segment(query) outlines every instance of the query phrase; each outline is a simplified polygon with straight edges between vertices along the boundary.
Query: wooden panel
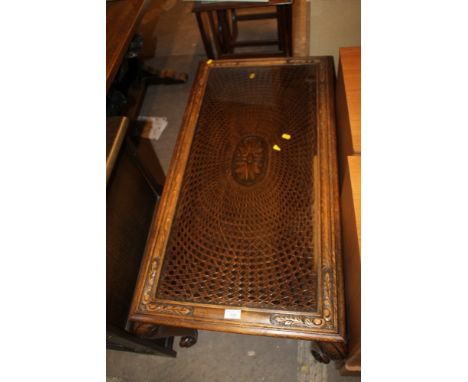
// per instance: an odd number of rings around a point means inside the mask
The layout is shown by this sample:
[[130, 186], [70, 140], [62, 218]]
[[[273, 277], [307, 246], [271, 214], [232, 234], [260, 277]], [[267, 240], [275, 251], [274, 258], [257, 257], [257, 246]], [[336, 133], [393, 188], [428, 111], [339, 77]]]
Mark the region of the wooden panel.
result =
[[341, 213], [343, 244], [343, 250], [345, 277], [345, 284], [349, 333], [349, 346], [350, 354], [343, 367], [347, 373], [354, 372], [360, 372], [361, 317], [361, 232], [360, 228], [361, 222], [360, 203], [361, 160], [360, 156], [352, 156], [347, 158], [348, 160], [341, 193]]
[[356, 47], [352, 48], [340, 48], [340, 60], [343, 77], [344, 89], [345, 90], [349, 121], [351, 132], [353, 154], [357, 154], [361, 152], [361, 47]]
[[173, 338], [165, 338], [151, 341], [139, 339], [134, 335], [125, 331], [128, 312], [151, 221], [157, 198], [154, 189], [137, 158], [137, 152], [127, 136], [128, 119], [124, 117], [113, 117], [107, 119], [106, 140], [107, 205], [106, 214], [106, 253], [106, 314], [107, 332], [106, 347], [111, 349], [148, 354], [175, 356], [172, 346]]
[[127, 133], [128, 125], [128, 118], [124, 117], [112, 117], [107, 119], [106, 128], [106, 182], [108, 181], [111, 174], [125, 138]]
[[134, 137], [133, 142], [135, 146], [137, 153], [138, 158], [144, 171], [154, 188], [160, 193], [165, 182], [165, 175], [159, 160], [152, 143], [150, 139], [138, 137]]
[[[342, 357], [345, 334], [344, 296], [343, 288], [333, 98], [333, 62], [331, 57], [320, 58], [216, 61], [211, 64], [202, 64], [194, 84], [158, 211], [149, 239], [129, 317], [131, 321], [142, 323], [333, 342], [335, 346], [325, 346], [335, 358]], [[226, 309], [240, 310], [233, 317], [226, 316]], [[288, 132], [290, 140], [281, 136]]]
[[340, 64], [338, 74], [336, 94], [337, 122], [337, 127], [339, 154], [340, 173], [343, 176], [346, 165], [346, 157], [350, 155], [359, 155], [361, 152], [361, 81], [360, 47], [352, 48], [340, 48]]
[[124, 144], [108, 183], [107, 190], [106, 221], [106, 239], [107, 255], [106, 260], [107, 322], [119, 328], [125, 328], [128, 312], [141, 261], [144, 251], [146, 240], [156, 203], [157, 197], [143, 176], [128, 145]]
[[135, 30], [142, 15], [143, 7], [144, 3], [143, 0], [121, 0], [117, 1], [107, 2], [106, 7], [106, 91], [108, 90], [117, 72], [123, 57], [134, 34]]
[[[342, 204], [342, 208], [349, 206], [353, 211], [346, 211], [352, 213], [352, 215], [346, 215], [347, 221], [350, 221], [356, 227], [355, 234], [357, 237], [359, 254], [361, 249], [361, 238], [360, 221], [361, 199], [361, 157], [359, 156], [351, 156], [347, 158], [347, 166], [345, 176], [345, 182], [343, 183], [342, 194], [341, 193], [342, 203], [346, 202], [344, 205]], [[343, 210], [342, 215], [343, 217]]]

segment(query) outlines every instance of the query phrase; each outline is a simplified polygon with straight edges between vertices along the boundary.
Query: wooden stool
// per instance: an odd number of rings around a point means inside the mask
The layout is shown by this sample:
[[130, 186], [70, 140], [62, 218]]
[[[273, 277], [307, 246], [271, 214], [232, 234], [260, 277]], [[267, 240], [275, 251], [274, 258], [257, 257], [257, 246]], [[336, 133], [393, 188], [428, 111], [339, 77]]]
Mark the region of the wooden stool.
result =
[[[257, 2], [220, 2], [206, 3], [196, 2], [193, 6], [192, 11], [196, 17], [207, 56], [213, 59], [241, 58], [260, 57], [283, 56], [292, 56], [292, 8], [293, 0], [269, 0], [271, 1], [261, 3]], [[263, 19], [277, 19], [278, 38], [274, 40], [252, 40], [238, 41], [238, 22], [243, 21], [253, 21]], [[244, 47], [269, 46], [270, 45], [277, 45], [279, 51], [271, 53], [234, 53], [235, 48]], [[262, 7], [275, 7], [277, 11], [273, 12], [255, 13], [238, 15], [236, 10], [250, 8], [259, 8]], [[206, 16], [204, 21], [203, 13]]]

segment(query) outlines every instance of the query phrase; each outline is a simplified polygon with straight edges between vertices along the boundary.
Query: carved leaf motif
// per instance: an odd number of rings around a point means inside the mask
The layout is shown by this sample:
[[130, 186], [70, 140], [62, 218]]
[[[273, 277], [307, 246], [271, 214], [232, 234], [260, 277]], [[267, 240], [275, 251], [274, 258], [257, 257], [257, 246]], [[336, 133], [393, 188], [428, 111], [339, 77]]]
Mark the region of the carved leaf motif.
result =
[[152, 260], [145, 289], [144, 288], [143, 299], [143, 305], [147, 304], [150, 302], [151, 298], [151, 294], [156, 277], [157, 269], [158, 271], [159, 262], [159, 258], [157, 257]]
[[284, 326], [312, 327], [317, 327], [323, 325], [323, 320], [320, 318], [314, 318], [305, 316], [293, 315], [285, 315], [273, 314], [270, 319], [271, 323]]
[[145, 289], [143, 295], [142, 302], [140, 306], [143, 310], [154, 312], [164, 313], [178, 315], [188, 315], [192, 314], [193, 309], [181, 306], [171, 305], [157, 304], [151, 301], [152, 292], [156, 277], [159, 266], [159, 257], [155, 257], [152, 261], [151, 264]]
[[188, 315], [192, 314], [192, 310], [191, 308], [173, 305], [165, 305], [153, 303], [150, 303], [146, 305], [146, 309], [149, 311], [154, 312], [164, 313], [178, 315]]

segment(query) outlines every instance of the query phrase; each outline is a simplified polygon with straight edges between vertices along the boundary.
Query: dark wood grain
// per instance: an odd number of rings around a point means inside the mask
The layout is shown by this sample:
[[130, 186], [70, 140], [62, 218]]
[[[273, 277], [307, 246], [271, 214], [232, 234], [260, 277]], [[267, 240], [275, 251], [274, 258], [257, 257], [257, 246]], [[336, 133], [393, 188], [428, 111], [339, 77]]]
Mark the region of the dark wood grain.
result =
[[[333, 349], [345, 347], [345, 319], [338, 197], [336, 149], [333, 99], [334, 79], [333, 60], [330, 56], [317, 58], [220, 61], [201, 65], [189, 101], [157, 215], [152, 226], [129, 317], [132, 322], [229, 332], [293, 338], [335, 343]], [[224, 319], [225, 309], [241, 309], [241, 319]], [[282, 133], [290, 133], [291, 140], [281, 138]], [[276, 144], [281, 151], [274, 150]]]
[[144, 0], [116, 0], [118, 1], [107, 2], [106, 7], [106, 91], [108, 90], [117, 72], [123, 57], [134, 34], [142, 15]]

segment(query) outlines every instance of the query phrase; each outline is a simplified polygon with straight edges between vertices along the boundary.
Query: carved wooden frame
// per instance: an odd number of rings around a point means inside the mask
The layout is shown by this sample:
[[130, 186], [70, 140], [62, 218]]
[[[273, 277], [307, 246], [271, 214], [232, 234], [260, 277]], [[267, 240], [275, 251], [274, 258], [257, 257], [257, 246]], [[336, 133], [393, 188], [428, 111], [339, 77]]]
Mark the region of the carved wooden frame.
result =
[[[334, 73], [332, 57], [311, 57], [307, 58], [290, 58], [235, 60], [222, 60], [206, 63], [201, 63], [184, 116], [183, 124], [176, 145], [163, 194], [151, 228], [129, 315], [129, 322], [143, 323], [247, 334], [252, 334], [338, 343], [342, 346], [345, 342], [345, 316], [340, 233], [334, 104]], [[169, 235], [185, 170], [210, 69], [216, 67], [270, 66], [277, 65], [300, 65], [302, 64], [315, 64], [317, 69], [317, 116], [318, 154], [315, 159], [315, 175], [320, 185], [316, 189], [319, 208], [316, 208], [318, 227], [316, 234], [318, 249], [321, 254], [317, 265], [319, 269], [318, 308], [316, 312], [300, 312], [192, 303], [155, 299], [155, 289], [160, 275], [165, 249]], [[240, 320], [224, 319], [224, 309], [239, 309], [243, 312]]]

